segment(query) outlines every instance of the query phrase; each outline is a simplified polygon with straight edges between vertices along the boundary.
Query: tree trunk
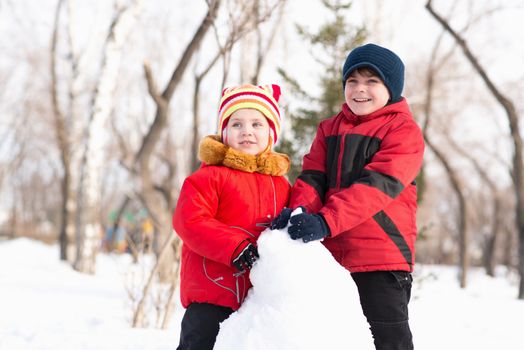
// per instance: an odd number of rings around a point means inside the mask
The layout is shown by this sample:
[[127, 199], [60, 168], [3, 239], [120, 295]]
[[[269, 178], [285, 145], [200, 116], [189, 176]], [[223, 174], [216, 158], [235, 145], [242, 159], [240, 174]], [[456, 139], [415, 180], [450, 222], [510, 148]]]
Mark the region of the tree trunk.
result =
[[444, 167], [448, 176], [454, 192], [457, 198], [458, 204], [458, 214], [457, 231], [459, 239], [459, 265], [460, 269], [459, 280], [461, 289], [467, 287], [467, 274], [470, 266], [469, 243], [469, 232], [467, 222], [467, 207], [465, 197], [462, 190], [462, 186], [457, 174], [453, 169], [449, 163], [443, 152], [437, 149], [428, 137], [425, 131], [424, 136], [426, 143], [436, 156]]
[[63, 176], [61, 180], [61, 196], [62, 196], [60, 224], [59, 229], [59, 255], [61, 260], [68, 261], [68, 246], [67, 225], [69, 218], [68, 204], [70, 188], [70, 145], [68, 141], [65, 118], [59, 107], [58, 96], [58, 82], [56, 71], [56, 50], [58, 38], [58, 28], [61, 9], [63, 4], [63, 0], [59, 0], [56, 7], [53, 32], [52, 36], [50, 68], [51, 72], [51, 91], [52, 101], [55, 123], [55, 132], [63, 170]]
[[187, 68], [191, 59], [198, 49], [206, 33], [216, 18], [220, 4], [220, 0], [211, 0], [209, 4], [208, 12], [202, 21], [193, 37], [186, 47], [179, 62], [173, 72], [171, 78], [163, 92], [159, 91], [150, 67], [146, 61], [143, 65], [149, 93], [156, 105], [155, 117], [146, 135], [142, 138], [142, 143], [134, 159], [134, 164], [132, 175], [138, 177], [141, 186], [138, 196], [150, 215], [156, 230], [155, 242], [163, 242], [162, 248], [157, 257], [157, 261], [143, 290], [141, 298], [134, 313], [132, 327], [141, 327], [143, 323], [145, 302], [149, 295], [155, 276], [159, 275], [161, 280], [167, 280], [172, 274], [174, 265], [178, 263], [175, 259], [175, 253], [171, 247], [172, 242], [179, 239], [171, 228], [171, 213], [174, 208], [173, 204], [175, 200], [169, 188], [162, 188], [163, 197], [159, 192], [152, 177], [152, 170], [150, 166], [150, 160], [157, 143], [168, 123], [168, 113], [170, 101]]
[[435, 76], [438, 70], [436, 66], [436, 55], [439, 50], [441, 37], [437, 41], [433, 49], [430, 59], [430, 64], [427, 71], [426, 90], [426, 95], [423, 107], [424, 109], [425, 120], [422, 127], [422, 131], [426, 144], [434, 153], [445, 169], [457, 199], [458, 203], [457, 233], [459, 238], [459, 266], [460, 268], [459, 281], [461, 288], [465, 288], [467, 284], [467, 274], [470, 262], [469, 255], [469, 237], [467, 223], [467, 207], [460, 180], [458, 176], [443, 153], [432, 143], [428, 133], [432, 112], [433, 92], [434, 88]]
[[503, 256], [503, 260], [502, 262], [504, 266], [506, 266], [507, 270], [510, 271], [516, 268], [516, 266], [513, 260], [513, 256], [512, 253], [514, 248], [515, 242], [514, 238], [513, 233], [508, 227], [504, 227], [504, 231], [506, 238], [504, 243]]
[[[168, 238], [169, 233], [172, 231], [170, 218], [174, 200], [171, 196], [169, 203], [162, 203], [153, 179], [150, 164], [151, 156], [156, 145], [168, 123], [169, 105], [170, 101], [180, 82], [191, 59], [198, 49], [206, 33], [215, 19], [220, 5], [220, 0], [214, 0], [209, 3], [208, 12], [202, 21], [194, 36], [186, 48], [178, 64], [173, 72], [170, 80], [167, 86], [161, 94], [157, 89], [157, 86], [149, 65], [144, 64], [144, 68], [150, 94], [155, 103], [157, 108], [154, 120], [148, 132], [144, 137], [140, 148], [135, 158], [135, 172], [139, 179], [141, 185], [139, 197], [148, 211], [153, 217], [153, 221], [158, 232], [160, 241], [165, 242]], [[162, 275], [166, 276], [170, 276], [171, 262], [166, 259], [165, 264], [160, 270]], [[164, 190], [170, 197], [172, 191]]]
[[68, 82], [68, 114], [64, 122], [65, 139], [67, 143], [67, 148], [64, 148], [64, 152], [68, 157], [67, 167], [64, 168], [64, 172], [68, 174], [67, 195], [65, 203], [66, 218], [64, 224], [66, 225], [65, 234], [67, 241], [67, 259], [72, 265], [76, 259], [76, 229], [77, 207], [77, 195], [80, 176], [79, 170], [82, 157], [82, 153], [80, 147], [73, 147], [72, 145], [82, 138], [83, 131], [86, 127], [85, 123], [86, 119], [83, 114], [83, 109], [77, 107], [79, 97], [83, 92], [79, 86], [84, 78], [79, 67], [81, 58], [74, 45], [77, 41], [75, 29], [73, 23], [77, 15], [75, 6], [70, 0], [67, 3], [68, 16], [67, 39], [69, 50], [68, 55], [71, 71], [71, 77]]
[[496, 252], [500, 235], [501, 223], [500, 213], [501, 209], [500, 199], [498, 193], [495, 193], [496, 198], [494, 199], [493, 206], [493, 215], [491, 229], [491, 235], [487, 239], [486, 246], [484, 252], [484, 266], [487, 274], [492, 277], [495, 277], [495, 269], [497, 264], [496, 257]]
[[193, 98], [193, 120], [192, 141], [192, 145], [190, 151], [190, 172], [192, 173], [198, 169], [200, 162], [198, 158], [198, 148], [200, 140], [199, 124], [200, 110], [199, 95], [200, 97], [200, 87], [203, 76], [196, 76], [195, 79], [195, 84]]
[[74, 266], [79, 271], [91, 274], [95, 272], [97, 251], [103, 232], [100, 220], [100, 207], [102, 187], [102, 172], [104, 160], [104, 139], [99, 137], [99, 133], [104, 136], [105, 124], [110, 115], [112, 108], [113, 93], [116, 85], [122, 48], [136, 16], [141, 6], [141, 1], [137, 0], [126, 8], [121, 10], [115, 17], [111, 25], [104, 47], [104, 54], [100, 77], [94, 96], [93, 110], [90, 116], [84, 139], [83, 162], [81, 167], [77, 217], [77, 235], [78, 239], [77, 250], [77, 255]]
[[495, 252], [497, 248], [501, 219], [501, 199], [495, 181], [491, 180], [486, 171], [471, 154], [465, 151], [464, 147], [460, 147], [450, 138], [448, 132], [447, 138], [454, 151], [469, 160], [481, 178], [489, 189], [492, 197], [491, 228], [485, 243], [483, 254], [483, 261], [486, 272], [488, 275], [494, 277], [495, 273], [496, 259], [495, 261], [496, 256]]

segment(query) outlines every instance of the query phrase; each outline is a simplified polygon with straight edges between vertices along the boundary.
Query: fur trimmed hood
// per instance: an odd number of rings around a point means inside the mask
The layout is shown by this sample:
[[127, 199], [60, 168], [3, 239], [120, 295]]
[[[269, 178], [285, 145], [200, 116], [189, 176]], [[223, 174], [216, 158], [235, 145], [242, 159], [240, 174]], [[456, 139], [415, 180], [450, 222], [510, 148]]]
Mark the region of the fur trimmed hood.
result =
[[270, 151], [262, 153], [256, 156], [247, 154], [243, 152], [234, 149], [224, 144], [220, 140], [220, 136], [216, 135], [211, 135], [206, 137], [200, 142], [198, 156], [201, 161], [208, 165], [222, 165], [230, 168], [247, 172], [256, 172], [267, 175], [280, 176], [286, 175], [290, 168], [290, 160], [287, 155]]

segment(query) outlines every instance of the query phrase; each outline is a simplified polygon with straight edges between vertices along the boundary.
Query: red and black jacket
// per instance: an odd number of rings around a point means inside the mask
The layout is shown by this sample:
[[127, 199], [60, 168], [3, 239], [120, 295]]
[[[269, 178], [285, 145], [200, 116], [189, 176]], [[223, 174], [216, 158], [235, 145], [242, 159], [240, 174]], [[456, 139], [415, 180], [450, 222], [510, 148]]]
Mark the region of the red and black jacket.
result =
[[323, 242], [337, 260], [351, 272], [390, 270], [412, 271], [415, 258], [415, 242], [417, 233], [416, 220], [417, 197], [415, 179], [421, 168], [424, 150], [424, 141], [420, 129], [413, 119], [407, 101], [403, 99], [369, 115], [356, 116], [345, 103], [341, 112], [335, 116], [321, 122], [309, 153], [303, 159], [303, 170], [292, 190], [289, 207], [304, 206], [310, 212], [322, 214], [332, 233]]

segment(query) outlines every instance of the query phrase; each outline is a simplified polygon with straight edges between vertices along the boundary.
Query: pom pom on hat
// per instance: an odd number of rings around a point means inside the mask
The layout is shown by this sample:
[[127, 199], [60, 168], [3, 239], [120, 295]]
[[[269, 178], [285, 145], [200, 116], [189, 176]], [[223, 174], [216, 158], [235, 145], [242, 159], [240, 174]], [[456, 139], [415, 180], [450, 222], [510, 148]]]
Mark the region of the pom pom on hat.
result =
[[218, 127], [222, 140], [224, 135], [224, 131], [227, 126], [229, 118], [234, 112], [240, 109], [254, 109], [260, 111], [268, 120], [272, 135], [273, 143], [276, 143], [280, 132], [281, 124], [281, 115], [278, 103], [281, 93], [280, 87], [276, 84], [272, 84], [257, 86], [249, 84], [227, 88], [223, 90], [219, 108], [218, 116], [219, 120]]
[[386, 48], [373, 44], [366, 44], [352, 50], [347, 57], [342, 72], [343, 86], [351, 73], [356, 69], [364, 67], [370, 68], [376, 72], [382, 80], [389, 92], [391, 98], [390, 102], [393, 103], [400, 101], [404, 83], [404, 65], [401, 59], [393, 52]]

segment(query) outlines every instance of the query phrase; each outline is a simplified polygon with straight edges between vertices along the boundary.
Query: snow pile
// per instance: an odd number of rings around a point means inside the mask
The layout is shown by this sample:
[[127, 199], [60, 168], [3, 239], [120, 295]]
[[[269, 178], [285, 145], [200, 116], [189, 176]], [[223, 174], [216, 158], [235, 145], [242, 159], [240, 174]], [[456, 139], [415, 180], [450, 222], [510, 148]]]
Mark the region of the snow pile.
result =
[[293, 241], [285, 231], [267, 229], [261, 236], [258, 243], [260, 257], [250, 273], [253, 286], [241, 308], [222, 323], [215, 347], [216, 350], [246, 349], [252, 350], [279, 349], [338, 349], [347, 348], [349, 344], [369, 344], [369, 349], [373, 349], [373, 342], [360, 306], [357, 290], [348, 271], [338, 264], [326, 248], [318, 241], [305, 244], [301, 240]]

